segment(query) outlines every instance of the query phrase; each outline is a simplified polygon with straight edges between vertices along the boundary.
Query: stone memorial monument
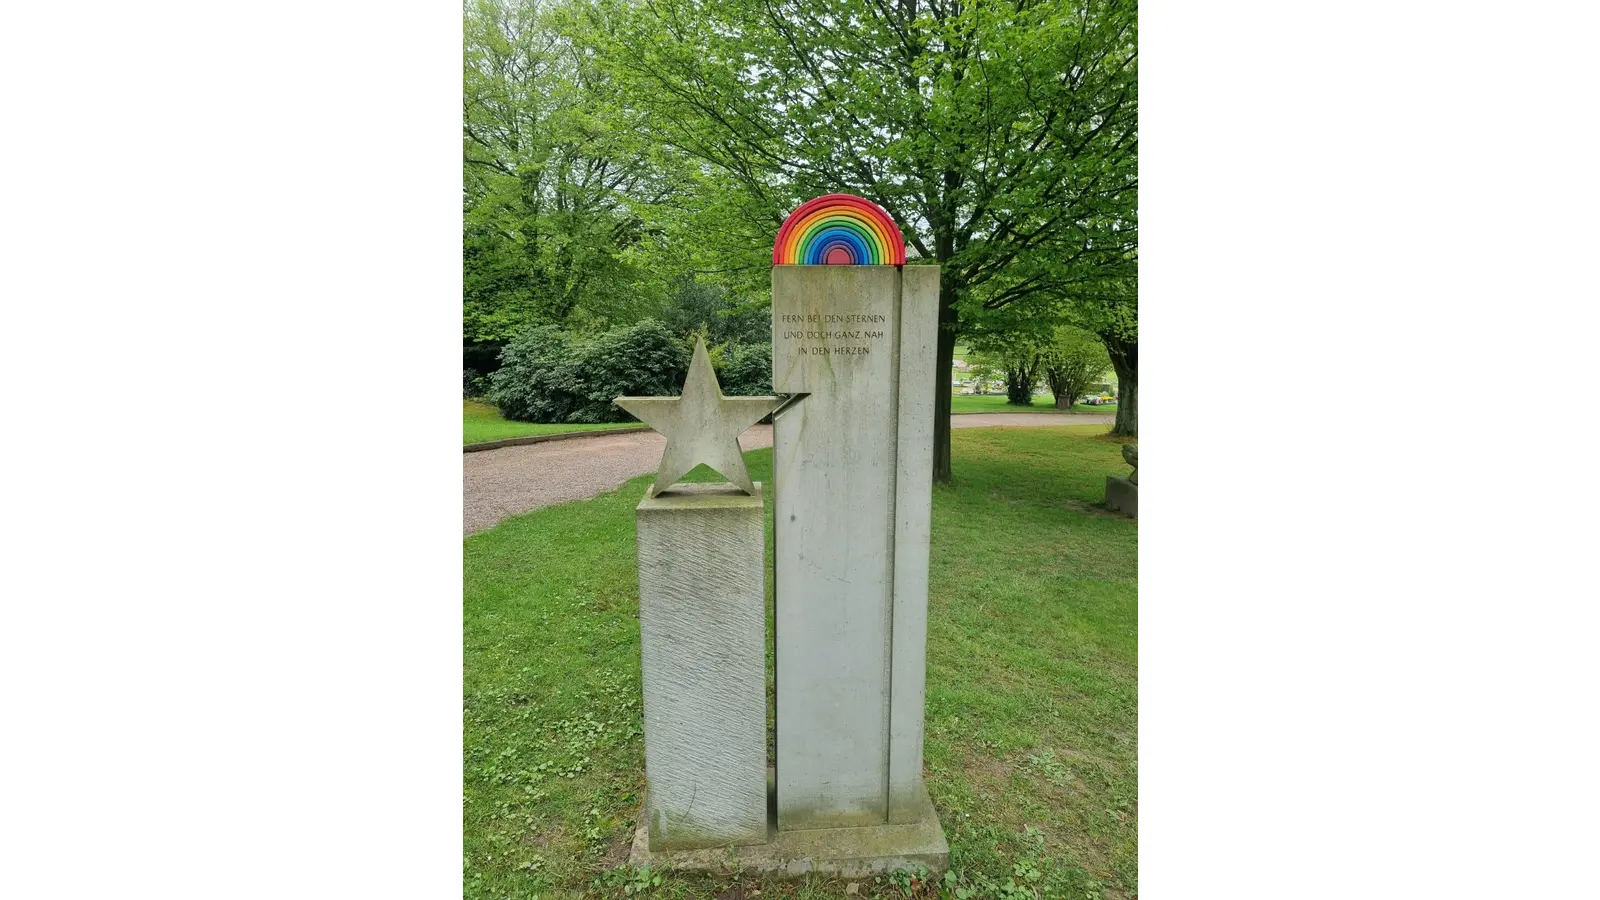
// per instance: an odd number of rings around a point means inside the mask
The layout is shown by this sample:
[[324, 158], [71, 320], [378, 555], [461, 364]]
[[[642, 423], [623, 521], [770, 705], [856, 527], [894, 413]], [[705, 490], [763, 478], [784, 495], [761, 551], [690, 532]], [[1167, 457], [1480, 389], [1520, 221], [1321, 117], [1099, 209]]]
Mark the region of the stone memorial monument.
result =
[[[922, 780], [927, 594], [939, 269], [906, 265], [900, 229], [882, 209], [860, 197], [832, 193], [801, 205], [784, 223], [775, 242], [773, 280], [773, 390], [790, 398], [721, 398], [700, 345], [682, 398], [620, 398], [618, 403], [667, 435], [670, 442], [656, 482], [638, 509], [641, 622], [644, 666], [647, 799], [632, 858], [635, 865], [861, 875], [914, 867], [940, 872], [948, 865], [948, 846]], [[763, 776], [761, 831], [754, 829], [751, 736], [750, 691], [765, 699], [761, 656], [749, 657], [752, 636], [760, 639], [763, 583], [748, 577], [752, 546], [759, 566], [761, 485], [750, 483], [736, 445], [737, 433], [774, 408], [776, 739], [770, 802]], [[671, 482], [702, 460], [731, 480], [728, 486], [669, 489]]]

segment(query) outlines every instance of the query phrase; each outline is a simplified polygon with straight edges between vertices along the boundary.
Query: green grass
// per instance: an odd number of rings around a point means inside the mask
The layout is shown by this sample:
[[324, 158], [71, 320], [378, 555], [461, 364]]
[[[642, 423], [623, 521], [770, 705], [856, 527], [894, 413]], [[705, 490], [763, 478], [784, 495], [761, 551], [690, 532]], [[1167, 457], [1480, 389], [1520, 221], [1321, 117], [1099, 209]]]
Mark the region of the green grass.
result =
[[[952, 414], [980, 412], [1005, 413], [1064, 413], [1068, 411], [1055, 409], [1051, 396], [1035, 396], [1032, 406], [1016, 406], [1008, 404], [1004, 395], [968, 395], [954, 394], [952, 398]], [[1083, 412], [1115, 415], [1116, 404], [1096, 406], [1077, 404], [1072, 407], [1072, 412]]]
[[520, 422], [504, 419], [493, 405], [479, 400], [464, 399], [464, 443], [471, 444], [524, 436], [583, 431], [608, 430], [619, 428], [638, 427], [638, 422], [595, 424], [547, 424]]
[[[464, 403], [464, 443], [470, 444], [523, 436], [584, 431], [607, 430], [639, 426], [637, 422], [596, 424], [547, 424], [519, 422], [504, 419], [493, 405], [480, 400], [466, 399]], [[1049, 397], [1036, 397], [1034, 404], [1028, 407], [1011, 406], [1005, 402], [1005, 397], [1000, 395], [954, 395], [952, 399], [952, 413], [989, 412], [1052, 413], [1061, 411], [1055, 409]], [[1099, 407], [1080, 405], [1074, 406], [1072, 411], [1114, 414], [1117, 407], [1113, 404]]]
[[[1100, 510], [1105, 475], [1126, 473], [1118, 442], [1099, 425], [1048, 428], [963, 430], [952, 433], [956, 485], [934, 489], [925, 747], [927, 782], [951, 845], [954, 885], [973, 897], [1129, 898], [1137, 895], [1136, 734], [1137, 524]], [[623, 867], [644, 787], [633, 509], [650, 478], [646, 475], [607, 495], [527, 513], [465, 540], [464, 645], [465, 898], [617, 897], [639, 877]], [[764, 897], [831, 898], [845, 896], [845, 882], [818, 878], [791, 882], [668, 874], [648, 897], [745, 897], [758, 886]], [[906, 897], [903, 879], [861, 883], [860, 897]], [[747, 453], [751, 477], [771, 482], [771, 449]], [[714, 478], [703, 466], [693, 477]]]

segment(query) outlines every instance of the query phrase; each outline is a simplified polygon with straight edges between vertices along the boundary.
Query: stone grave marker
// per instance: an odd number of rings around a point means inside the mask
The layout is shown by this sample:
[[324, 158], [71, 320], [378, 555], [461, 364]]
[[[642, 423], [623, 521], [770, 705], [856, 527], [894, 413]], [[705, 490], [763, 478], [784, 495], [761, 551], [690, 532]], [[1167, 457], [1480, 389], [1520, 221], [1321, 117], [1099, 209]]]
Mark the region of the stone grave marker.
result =
[[[929, 540], [939, 269], [907, 265], [899, 228], [880, 208], [857, 196], [832, 194], [810, 201], [792, 212], [777, 236], [772, 279], [773, 389], [790, 399], [755, 398], [734, 417], [688, 411], [739, 402], [701, 384], [685, 386], [683, 398], [621, 398], [618, 402], [670, 437], [659, 479], [639, 508], [641, 629], [643, 641], [648, 799], [631, 858], [634, 864], [857, 876], [917, 867], [938, 873], [948, 866], [948, 846], [922, 780], [922, 759]], [[751, 542], [760, 555], [760, 485], [749, 482], [733, 438], [774, 407], [776, 740], [770, 816], [763, 806], [764, 843], [754, 839], [750, 693], [765, 691], [758, 655], [750, 666], [751, 609], [762, 610], [762, 581], [748, 578]], [[698, 461], [706, 461], [743, 490], [722, 500], [729, 525], [716, 527], [698, 492], [665, 489]], [[700, 806], [709, 782], [718, 825], [708, 826]], [[740, 649], [720, 650], [719, 635]]]

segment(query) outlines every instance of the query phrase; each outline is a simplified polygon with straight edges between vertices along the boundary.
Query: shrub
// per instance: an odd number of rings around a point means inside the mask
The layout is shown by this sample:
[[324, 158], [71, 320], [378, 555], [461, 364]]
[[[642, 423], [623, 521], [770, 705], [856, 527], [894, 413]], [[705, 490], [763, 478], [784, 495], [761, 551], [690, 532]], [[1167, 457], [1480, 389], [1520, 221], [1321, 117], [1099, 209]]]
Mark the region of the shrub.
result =
[[548, 423], [592, 423], [628, 421], [628, 415], [611, 403], [615, 397], [626, 395], [677, 395], [687, 370], [689, 351], [679, 339], [658, 322], [646, 321], [636, 325], [616, 328], [582, 342], [549, 325], [526, 329], [503, 350], [501, 368], [490, 376], [489, 398], [507, 419]]
[[728, 345], [721, 354], [721, 363], [717, 367], [718, 380], [723, 393], [730, 396], [763, 396], [772, 394], [771, 344], [767, 343]]
[[577, 373], [573, 390], [583, 399], [565, 421], [576, 423], [625, 422], [631, 418], [611, 402], [618, 396], [678, 395], [687, 372], [690, 353], [681, 340], [658, 321], [647, 320], [636, 325], [612, 329], [575, 348], [574, 363]]
[[495, 404], [505, 418], [523, 421], [561, 423], [579, 405], [579, 396], [573, 389], [573, 351], [569, 337], [554, 326], [544, 325], [523, 330], [501, 353], [501, 367], [489, 377], [488, 399]]

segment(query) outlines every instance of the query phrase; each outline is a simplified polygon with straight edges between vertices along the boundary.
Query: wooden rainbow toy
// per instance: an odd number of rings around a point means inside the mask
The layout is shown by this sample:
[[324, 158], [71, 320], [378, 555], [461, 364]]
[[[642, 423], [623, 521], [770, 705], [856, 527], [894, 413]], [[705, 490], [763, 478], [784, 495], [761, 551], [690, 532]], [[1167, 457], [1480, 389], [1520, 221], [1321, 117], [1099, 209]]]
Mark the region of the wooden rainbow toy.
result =
[[806, 202], [789, 215], [778, 232], [773, 254], [774, 265], [905, 265], [905, 246], [899, 228], [885, 211], [865, 198], [848, 194], [827, 194]]

